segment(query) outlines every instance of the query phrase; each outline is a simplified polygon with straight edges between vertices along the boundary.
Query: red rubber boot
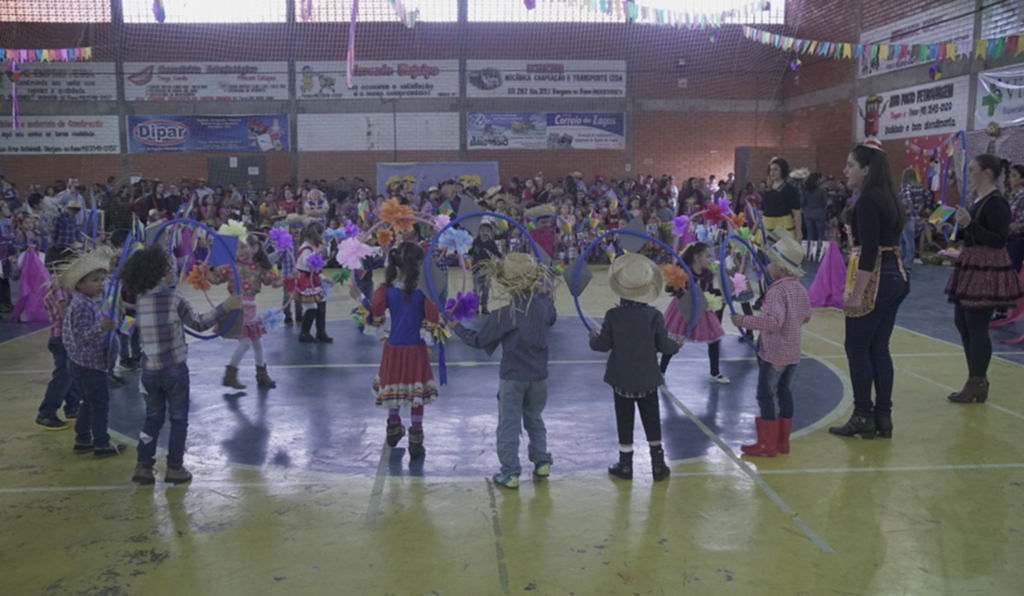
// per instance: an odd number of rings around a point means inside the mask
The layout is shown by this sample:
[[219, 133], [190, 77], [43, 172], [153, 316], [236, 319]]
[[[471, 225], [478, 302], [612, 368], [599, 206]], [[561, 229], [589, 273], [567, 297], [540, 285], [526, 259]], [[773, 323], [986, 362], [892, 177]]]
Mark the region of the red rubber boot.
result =
[[792, 418], [777, 418], [778, 426], [778, 431], [777, 454], [790, 454], [790, 444], [789, 440], [792, 427]]
[[773, 457], [776, 455], [778, 446], [778, 420], [765, 420], [761, 418], [755, 418], [758, 439], [756, 444], [750, 445], [744, 445], [740, 447], [744, 454], [752, 456]]

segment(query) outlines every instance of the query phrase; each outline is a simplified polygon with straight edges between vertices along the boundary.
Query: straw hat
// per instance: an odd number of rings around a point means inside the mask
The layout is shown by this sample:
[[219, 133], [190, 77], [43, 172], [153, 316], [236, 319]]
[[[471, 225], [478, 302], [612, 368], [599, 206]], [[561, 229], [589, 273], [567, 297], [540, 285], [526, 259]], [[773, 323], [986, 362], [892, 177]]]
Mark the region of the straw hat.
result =
[[878, 139], [873, 137], [867, 139], [859, 144], [860, 145], [874, 150], [879, 151], [885, 154], [886, 152]]
[[73, 260], [67, 263], [61, 270], [59, 278], [62, 285], [71, 290], [75, 290], [77, 285], [84, 277], [97, 270], [110, 271], [111, 259], [115, 256], [112, 250], [102, 247], [93, 251], [81, 253]]
[[82, 204], [76, 200], [72, 200], [66, 205], [65, 210], [79, 210], [82, 208]]
[[551, 203], [546, 203], [529, 208], [525, 211], [525, 215], [533, 219], [544, 216], [552, 216], [556, 215], [556, 211], [555, 206]]
[[583, 174], [581, 172], [577, 171], [575, 172], [573, 172], [572, 176], [579, 179], [583, 178]]
[[303, 224], [307, 223], [307, 219], [304, 215], [296, 213], [291, 213], [284, 219], [284, 223], [289, 224]]
[[495, 186], [488, 189], [484, 196], [484, 200], [489, 200], [494, 196], [501, 192], [502, 189], [500, 185], [499, 186]]
[[785, 228], [778, 228], [771, 235], [779, 240], [766, 252], [769, 260], [777, 266], [798, 278], [804, 275], [801, 265], [805, 253], [801, 243], [795, 240]]
[[660, 294], [663, 283], [662, 273], [656, 264], [647, 257], [634, 253], [627, 253], [615, 259], [609, 269], [608, 278], [612, 292], [624, 299], [642, 303], [650, 303], [657, 299]]

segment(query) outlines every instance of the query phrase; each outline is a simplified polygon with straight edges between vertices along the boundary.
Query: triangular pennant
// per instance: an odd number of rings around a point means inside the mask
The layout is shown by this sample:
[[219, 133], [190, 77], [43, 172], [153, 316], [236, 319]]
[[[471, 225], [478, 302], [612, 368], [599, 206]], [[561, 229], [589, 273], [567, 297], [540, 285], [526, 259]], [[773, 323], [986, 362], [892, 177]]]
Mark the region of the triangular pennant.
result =
[[890, 46], [887, 44], [880, 44], [878, 54], [879, 60], [887, 60], [889, 56], [889, 50]]
[[1006, 54], [1013, 56], [1017, 56], [1019, 52], [1018, 46], [1019, 44], [1019, 36], [1014, 35], [1007, 38]]
[[[468, 195], [461, 195], [457, 217], [462, 217], [472, 213], [483, 212], [484, 210], [478, 206], [475, 200]], [[472, 217], [460, 222], [460, 225], [474, 236], [476, 235], [482, 222], [482, 217]]]
[[979, 39], [976, 45], [975, 58], [978, 59], [983, 59], [987, 55], [988, 49], [988, 39]]
[[[638, 253], [643, 246], [648, 242], [647, 238], [635, 236], [631, 234], [617, 234], [617, 238], [620, 245], [626, 252]], [[642, 218], [634, 217], [627, 225], [622, 228], [623, 230], [646, 234], [646, 228]]]
[[[699, 287], [695, 288], [691, 285], [679, 298], [676, 303], [677, 309], [689, 326], [691, 322], [695, 320], [699, 321], [706, 313], [708, 309], [708, 305], [707, 301]], [[697, 291], [697, 299], [696, 312], [694, 308], [694, 291]]]
[[[433, 288], [439, 300], [443, 301], [448, 289], [448, 274], [440, 269], [436, 263], [432, 261], [429, 263], [425, 263], [420, 272], [418, 283], [418, 288], [429, 294], [429, 285], [427, 279], [426, 271], [428, 265], [430, 268], [430, 272], [433, 283]], [[444, 309], [443, 303], [436, 306]]]
[[862, 57], [864, 53], [864, 45], [862, 44], [857, 44], [856, 46], [854, 58], [858, 59], [862, 58]]
[[580, 271], [576, 286], [574, 288], [573, 280], [578, 262], [581, 259], [576, 259], [569, 264], [565, 269], [563, 273], [563, 278], [572, 295], [575, 297], [581, 296], [593, 278], [593, 273], [588, 264], [584, 261], [580, 266]]
[[848, 59], [852, 58], [852, 45], [848, 43], [844, 43], [843, 46], [842, 56], [844, 59]]

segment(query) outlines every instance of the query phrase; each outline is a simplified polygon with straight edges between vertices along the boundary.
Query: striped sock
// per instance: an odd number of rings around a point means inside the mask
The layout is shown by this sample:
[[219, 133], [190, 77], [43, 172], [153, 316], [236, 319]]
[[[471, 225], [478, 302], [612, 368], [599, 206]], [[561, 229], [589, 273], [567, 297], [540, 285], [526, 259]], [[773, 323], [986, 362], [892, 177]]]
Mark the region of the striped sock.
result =
[[417, 407], [413, 407], [411, 410], [411, 429], [422, 429], [422, 424], [424, 412], [424, 408], [422, 405]]
[[388, 415], [387, 424], [396, 424], [402, 422], [400, 417], [398, 408], [388, 409]]

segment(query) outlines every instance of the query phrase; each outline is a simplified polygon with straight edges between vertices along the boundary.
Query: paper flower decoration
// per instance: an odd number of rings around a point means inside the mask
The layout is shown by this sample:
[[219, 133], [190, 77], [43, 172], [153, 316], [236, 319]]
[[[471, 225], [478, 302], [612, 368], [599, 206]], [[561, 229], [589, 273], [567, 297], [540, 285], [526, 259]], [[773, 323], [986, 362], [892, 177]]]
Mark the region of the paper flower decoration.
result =
[[353, 237], [343, 240], [339, 245], [336, 259], [339, 264], [348, 269], [360, 269], [362, 259], [370, 255], [373, 249], [368, 245]]
[[261, 314], [260, 319], [267, 331], [273, 331], [279, 329], [283, 326], [285, 318], [282, 309], [271, 309]]
[[438, 245], [452, 253], [463, 255], [467, 254], [472, 244], [473, 240], [472, 236], [464, 230], [458, 230], [450, 227], [441, 237]]
[[727, 212], [731, 211], [731, 200], [727, 197], [723, 197], [717, 200], [717, 205]]
[[741, 237], [745, 240], [750, 241], [752, 236], [752, 233], [749, 227], [743, 227], [739, 229]]
[[798, 58], [790, 62], [790, 69], [795, 72], [799, 72], [799, 71], [802, 66], [802, 61]]
[[943, 74], [942, 69], [941, 63], [936, 63], [930, 67], [929, 72], [929, 77], [932, 81], [941, 79]]
[[737, 294], [741, 294], [746, 290], [747, 286], [747, 280], [746, 276], [742, 273], [737, 273], [732, 276], [731, 281], [733, 288], [733, 293]]
[[746, 213], [740, 213], [732, 216], [731, 219], [733, 223], [736, 228], [743, 228], [746, 224]]
[[293, 239], [289, 231], [284, 228], [272, 228], [269, 233], [270, 238], [272, 241], [276, 250], [280, 251], [288, 249], [293, 247]]
[[344, 228], [327, 228], [325, 231], [325, 237], [329, 240], [334, 240], [339, 241], [343, 240], [347, 237], [346, 232]]
[[195, 266], [188, 272], [187, 283], [195, 289], [201, 291], [207, 291], [211, 288], [211, 284], [208, 279], [208, 266], [204, 264], [200, 264]]
[[324, 258], [320, 254], [314, 253], [307, 257], [306, 264], [312, 272], [317, 272], [321, 271], [324, 267], [325, 263]]
[[413, 230], [415, 219], [415, 213], [412, 208], [407, 205], [401, 205], [397, 199], [393, 198], [386, 201], [382, 207], [379, 216], [381, 220], [389, 224], [398, 232], [408, 232]]
[[376, 238], [378, 245], [382, 248], [389, 246], [394, 240], [394, 236], [392, 232], [388, 229], [384, 228], [379, 228], [376, 233]]
[[230, 220], [226, 223], [221, 225], [218, 231], [219, 234], [229, 236], [235, 236], [239, 238], [239, 241], [244, 242], [247, 237], [247, 231], [243, 223], [236, 220]]
[[672, 220], [672, 232], [674, 236], [681, 237], [688, 231], [689, 221], [689, 217], [685, 215], [680, 215]]
[[715, 273], [718, 273], [720, 269], [720, 263], [717, 261], [712, 261], [710, 265], [710, 269]]
[[340, 272], [331, 277], [331, 281], [335, 284], [343, 284], [347, 283], [351, 276], [351, 270], [343, 268]]
[[697, 226], [696, 237], [698, 241], [703, 243], [710, 244], [711, 242], [711, 237], [710, 232], [708, 226], [704, 225]]
[[708, 305], [708, 311], [717, 311], [723, 309], [723, 301], [722, 297], [705, 291], [704, 296], [706, 301]]
[[460, 322], [472, 320], [476, 313], [479, 303], [477, 296], [472, 292], [462, 293], [460, 291], [455, 299], [448, 299], [446, 305], [446, 309], [452, 318]]
[[707, 223], [713, 226], [720, 224], [728, 220], [731, 214], [729, 208], [729, 201], [726, 199], [720, 199], [719, 203], [709, 204], [702, 214]]
[[684, 269], [677, 265], [667, 264], [662, 266], [663, 277], [666, 285], [676, 291], [680, 291], [689, 287], [689, 279]]
[[450, 223], [451, 219], [448, 215], [444, 214], [440, 214], [434, 218], [434, 227], [439, 230], [443, 229]]
[[361, 231], [359, 226], [355, 224], [350, 220], [347, 220], [344, 229], [347, 238], [353, 238], [359, 235]]

